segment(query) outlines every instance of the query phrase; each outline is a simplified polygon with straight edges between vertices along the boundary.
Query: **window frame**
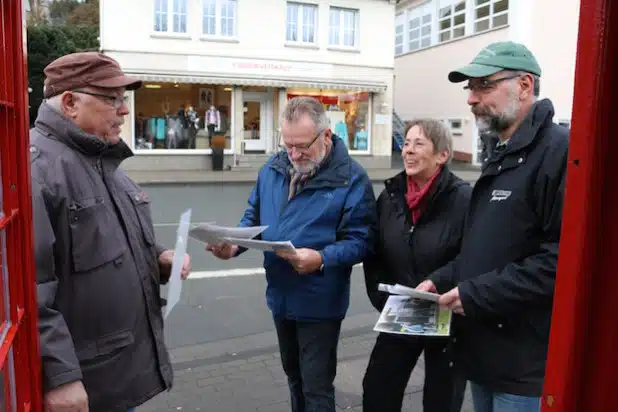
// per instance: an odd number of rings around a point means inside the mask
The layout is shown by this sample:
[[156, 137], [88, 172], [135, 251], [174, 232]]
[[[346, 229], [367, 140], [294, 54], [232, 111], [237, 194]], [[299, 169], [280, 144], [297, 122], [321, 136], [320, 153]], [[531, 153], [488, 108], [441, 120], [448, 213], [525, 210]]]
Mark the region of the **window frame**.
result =
[[[509, 25], [509, 13], [511, 4], [510, 4], [509, 0], [485, 0], [485, 3], [478, 5], [474, 1], [472, 10], [473, 12], [473, 21], [472, 19], [473, 28], [472, 33], [481, 33], [492, 29], [501, 27], [505, 27]], [[495, 4], [503, 1], [507, 1], [507, 8], [504, 10], [497, 13], [494, 13]], [[477, 17], [478, 10], [489, 6], [489, 15], [481, 17]], [[500, 17], [506, 15], [507, 22], [499, 25], [494, 24], [496, 17]], [[480, 22], [485, 22], [486, 20], [488, 23], [488, 28], [478, 29], [477, 26]]]
[[[237, 37], [238, 23], [238, 4], [237, 0], [201, 0], [201, 25], [200, 32], [202, 38], [211, 39], [234, 39]], [[207, 5], [211, 6], [213, 3], [215, 7], [214, 18], [215, 23], [214, 34], [206, 31], [206, 15]], [[223, 19], [227, 20], [226, 27], [226, 33], [223, 33]], [[228, 24], [231, 19], [233, 26], [230, 35]], [[224, 17], [222, 10], [225, 5], [226, 9], [226, 14]], [[212, 19], [212, 15], [208, 13], [208, 18]], [[233, 10], [232, 15], [230, 18], [230, 10]], [[232, 9], [229, 8], [231, 4]]]
[[[447, 2], [438, 2], [437, 7], [437, 17], [438, 21], [437, 28], [438, 31], [437, 36], [438, 43], [442, 43], [460, 38], [465, 37], [468, 31], [466, 23], [467, 17], [468, 4], [467, 0], [451, 0]], [[457, 25], [455, 19], [461, 16], [463, 16], [463, 22], [457, 23]], [[442, 23], [447, 21], [450, 25], [446, 28], [442, 28]], [[448, 9], [447, 15], [443, 17], [441, 16], [442, 12], [447, 9]], [[463, 28], [463, 32], [457, 36], [455, 32]], [[457, 10], [455, 9], [463, 3], [463, 9]], [[443, 34], [448, 34], [448, 38], [443, 39]], [[441, 3], [447, 3], [444, 5]]]
[[[181, 35], [188, 35], [188, 30], [189, 17], [188, 10], [188, 4], [189, 0], [155, 0], [153, 16], [154, 18], [153, 31], [158, 34]], [[184, 31], [175, 31], [176, 17], [180, 16], [178, 23], [181, 29], [184, 25]], [[165, 24], [165, 30], [162, 29]]]
[[[328, 35], [328, 44], [329, 48], [336, 48], [351, 49], [355, 50], [360, 48], [360, 10], [352, 8], [335, 6], [329, 6]], [[353, 45], [345, 45], [346, 33], [346, 28], [345, 21], [346, 12], [352, 12], [354, 25], [353, 26]], [[334, 33], [333, 14], [335, 11], [339, 12], [339, 20], [337, 28], [337, 42], [333, 44], [331, 35]]]
[[[398, 37], [402, 34], [395, 31], [395, 57], [452, 41], [463, 39], [476, 34], [495, 29], [509, 27], [509, 16], [512, 11], [512, 1], [504, 0], [487, 0], [477, 7], [476, 0], [430, 0], [399, 11], [396, 17], [396, 31], [399, 24], [397, 19], [404, 19], [403, 47], [399, 48]], [[491, 8], [489, 15], [478, 19], [476, 17], [477, 10], [487, 7]], [[440, 18], [440, 10], [450, 6], [451, 12], [448, 17]], [[410, 22], [416, 18], [420, 19], [421, 26], [410, 29]], [[477, 30], [478, 21], [488, 21], [488, 28]], [[494, 12], [496, 4], [500, 5], [502, 1], [506, 2], [506, 8], [498, 12]], [[506, 22], [499, 25], [494, 25], [494, 19], [506, 16]], [[451, 23], [448, 28], [441, 29], [440, 23], [447, 20]], [[455, 7], [463, 1], [464, 8], [454, 13]], [[455, 18], [463, 15], [463, 22], [455, 25]], [[450, 32], [448, 40], [441, 40], [441, 34]], [[423, 16], [431, 15], [430, 21], [423, 23]], [[455, 30], [461, 31], [463, 28], [463, 35], [453, 36]], [[429, 33], [422, 35], [423, 29], [429, 27]], [[419, 29], [419, 35], [417, 38], [412, 31]], [[418, 47], [413, 46], [412, 42], [418, 42]]]
[[[286, 8], [285, 31], [285, 42], [289, 44], [314, 45], [318, 45], [318, 37], [319, 31], [318, 27], [319, 8], [317, 4], [311, 3], [307, 3], [296, 1], [286, 1]], [[291, 39], [287, 36], [291, 31], [288, 30], [291, 23], [289, 18], [291, 14], [290, 11], [290, 7], [296, 7], [296, 19], [294, 33], [295, 31], [296, 39]], [[313, 41], [304, 41], [304, 30], [305, 26], [312, 27], [313, 33], [312, 32]], [[306, 25], [304, 17], [311, 15], [309, 11], [313, 11], [313, 17], [312, 26]]]

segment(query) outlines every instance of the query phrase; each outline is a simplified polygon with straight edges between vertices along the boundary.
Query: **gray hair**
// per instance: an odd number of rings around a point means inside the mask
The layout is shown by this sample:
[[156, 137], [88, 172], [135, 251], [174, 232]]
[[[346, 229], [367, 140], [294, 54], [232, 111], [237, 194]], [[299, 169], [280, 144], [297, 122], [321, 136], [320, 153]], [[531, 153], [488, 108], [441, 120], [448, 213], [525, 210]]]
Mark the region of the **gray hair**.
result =
[[532, 76], [533, 80], [533, 94], [535, 98], [535, 100], [539, 97], [540, 93], [540, 76], [539, 76], [535, 74], [523, 71], [507, 70], [505, 70], [505, 72], [511, 75], [518, 76], [528, 75]]
[[284, 122], [298, 122], [302, 116], [308, 116], [315, 123], [318, 134], [330, 127], [330, 123], [322, 104], [317, 100], [311, 97], [302, 97], [295, 97], [288, 101], [280, 117], [280, 124]]
[[60, 94], [46, 99], [46, 103], [53, 109], [57, 112], [61, 114], [62, 114], [63, 110], [62, 109], [62, 94]]
[[438, 120], [429, 118], [421, 118], [406, 122], [404, 137], [405, 138], [412, 127], [417, 126], [421, 129], [422, 133], [431, 141], [434, 147], [434, 153], [446, 151], [450, 154], [447, 163], [449, 163], [453, 156], [453, 141], [450, 129], [442, 122]]

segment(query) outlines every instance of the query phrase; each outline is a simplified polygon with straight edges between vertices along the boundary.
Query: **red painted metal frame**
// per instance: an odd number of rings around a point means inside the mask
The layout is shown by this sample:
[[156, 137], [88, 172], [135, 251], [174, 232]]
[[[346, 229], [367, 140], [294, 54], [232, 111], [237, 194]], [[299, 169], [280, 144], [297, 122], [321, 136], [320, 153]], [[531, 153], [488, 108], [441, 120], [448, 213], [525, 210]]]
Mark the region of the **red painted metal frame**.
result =
[[615, 214], [618, 207], [618, 174], [615, 169], [615, 157], [618, 152], [618, 140], [615, 135], [615, 112], [618, 105], [618, 3], [614, 0], [581, 0], [574, 100], [566, 194], [552, 325], [542, 412], [594, 412], [618, 410], [616, 398], [618, 361], [618, 322], [615, 318], [618, 284], [615, 261], [618, 255], [618, 219]]
[[21, 0], [0, 0], [0, 18], [3, 24], [2, 34], [4, 41], [2, 45], [0, 92], [0, 151], [2, 174], [3, 208], [7, 217], [0, 223], [6, 230], [7, 250], [6, 261], [9, 277], [10, 317], [12, 325], [7, 336], [0, 346], [0, 361], [7, 367], [5, 354], [12, 348], [13, 350], [17, 411], [42, 412], [41, 368], [38, 331], [33, 244], [29, 150], [27, 59], [25, 43], [25, 24]]

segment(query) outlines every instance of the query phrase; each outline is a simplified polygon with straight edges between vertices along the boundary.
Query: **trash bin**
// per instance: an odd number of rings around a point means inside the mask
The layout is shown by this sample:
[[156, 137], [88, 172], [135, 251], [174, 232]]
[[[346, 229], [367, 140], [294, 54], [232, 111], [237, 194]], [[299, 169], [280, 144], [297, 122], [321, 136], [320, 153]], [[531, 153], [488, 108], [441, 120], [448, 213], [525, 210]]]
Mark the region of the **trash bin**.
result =
[[224, 155], [224, 150], [226, 142], [224, 134], [215, 134], [212, 139], [212, 170], [219, 171], [223, 171]]
[[213, 147], [212, 150], [212, 170], [216, 171], [220, 171], [223, 170], [224, 156], [224, 150], [223, 148], [219, 148]]

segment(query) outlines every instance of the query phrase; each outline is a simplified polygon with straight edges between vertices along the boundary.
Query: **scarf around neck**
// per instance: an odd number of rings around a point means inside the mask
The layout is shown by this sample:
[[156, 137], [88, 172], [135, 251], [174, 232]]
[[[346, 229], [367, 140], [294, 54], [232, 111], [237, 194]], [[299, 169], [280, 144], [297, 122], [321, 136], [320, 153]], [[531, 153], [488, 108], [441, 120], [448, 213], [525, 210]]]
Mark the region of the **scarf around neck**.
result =
[[441, 171], [442, 171], [442, 167], [440, 167], [422, 188], [409, 176], [407, 176], [407, 190], [405, 196], [407, 204], [410, 210], [413, 224], [415, 225], [418, 221], [423, 213], [428, 195]]

